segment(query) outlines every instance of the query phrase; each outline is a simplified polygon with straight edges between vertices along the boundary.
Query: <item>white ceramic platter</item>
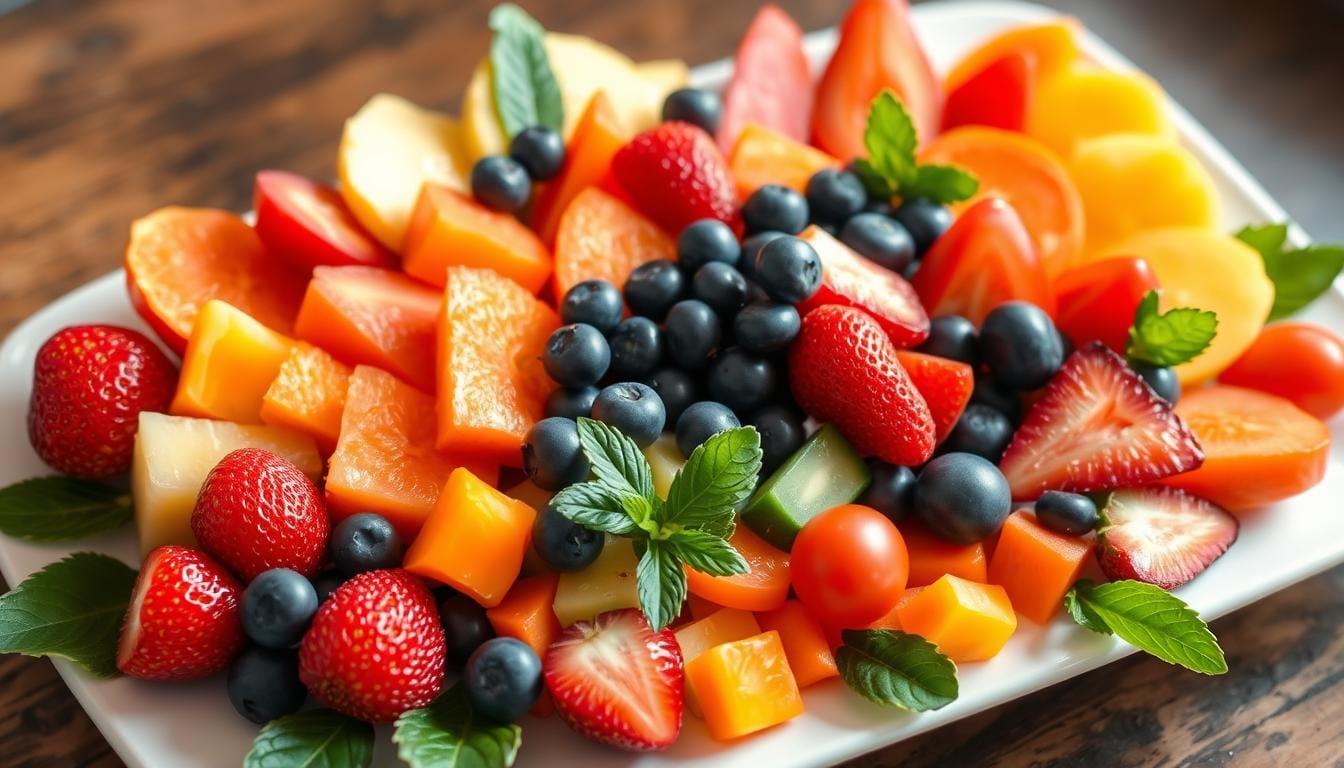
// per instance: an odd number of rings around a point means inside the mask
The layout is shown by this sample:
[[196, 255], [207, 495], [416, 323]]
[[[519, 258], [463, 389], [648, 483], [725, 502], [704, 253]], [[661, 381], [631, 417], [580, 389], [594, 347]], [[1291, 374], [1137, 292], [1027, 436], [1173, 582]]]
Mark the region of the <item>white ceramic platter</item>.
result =
[[[1008, 647], [992, 661], [962, 666], [960, 700], [937, 712], [914, 715], [873, 706], [833, 680], [806, 691], [806, 714], [782, 726], [726, 747], [710, 740], [702, 723], [691, 716], [674, 749], [654, 755], [631, 755], [601, 748], [571, 734], [556, 718], [526, 721], [519, 766], [602, 768], [608, 766], [808, 766], [827, 765], [910, 737], [1109, 663], [1133, 651], [1120, 642], [1086, 632], [1061, 619], [1047, 629], [1023, 620]], [[257, 729], [232, 712], [221, 677], [186, 685], [156, 685], [128, 679], [93, 680], [68, 663], [55, 661], [58, 671], [122, 759], [133, 768], [239, 767]], [[1243, 515], [1241, 539], [1215, 565], [1179, 593], [1206, 618], [1215, 618], [1344, 561], [1344, 515], [1339, 515], [1339, 499], [1344, 497], [1344, 417], [1331, 423], [1335, 440], [1326, 481], [1311, 491], [1274, 508]], [[102, 322], [145, 328], [128, 303], [122, 272], [105, 276], [59, 299], [20, 325], [0, 348], [0, 424], [8, 438], [0, 444], [0, 486], [46, 472], [25, 439], [25, 417], [35, 351], [49, 335], [65, 325]], [[913, 15], [921, 37], [937, 68], [943, 70], [979, 41], [1004, 27], [1046, 19], [1053, 11], [1023, 2], [960, 2], [919, 5]], [[1219, 185], [1229, 231], [1245, 223], [1286, 220], [1286, 214], [1190, 115], [1173, 103], [1170, 107], [1184, 143], [1202, 159]], [[138, 566], [132, 534], [124, 530], [67, 546], [40, 546], [0, 537], [0, 569], [11, 585], [73, 550], [98, 549]], [[1311, 307], [1305, 317], [1344, 332], [1344, 292], [1335, 290]], [[1084, 41], [1085, 53], [1107, 68], [1126, 69], [1133, 65], [1091, 34]], [[719, 87], [726, 81], [732, 63], [728, 59], [698, 68], [693, 75], [700, 86]], [[834, 30], [810, 34], [807, 44], [814, 63], [824, 62], [835, 44]], [[386, 729], [380, 730], [377, 765], [396, 766]]]

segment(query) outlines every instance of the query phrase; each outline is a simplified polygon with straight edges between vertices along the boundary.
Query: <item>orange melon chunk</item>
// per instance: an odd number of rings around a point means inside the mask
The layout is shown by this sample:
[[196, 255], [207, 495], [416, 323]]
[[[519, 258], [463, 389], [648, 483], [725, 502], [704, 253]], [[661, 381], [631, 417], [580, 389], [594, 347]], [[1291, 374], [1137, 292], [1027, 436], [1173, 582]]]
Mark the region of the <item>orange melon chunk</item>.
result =
[[939, 650], [955, 662], [984, 661], [998, 654], [1016, 629], [1017, 620], [1007, 593], [1002, 586], [980, 584], [949, 575], [945, 575], [921, 591], [899, 610], [899, 622], [904, 631], [919, 635], [938, 646]]
[[200, 310], [188, 341], [176, 392], [169, 410], [174, 415], [210, 418], [244, 424], [260, 424], [263, 397], [296, 344], [293, 340], [267, 327], [241, 310], [219, 300], [211, 300]]
[[715, 646], [685, 665], [687, 684], [696, 691], [711, 736], [717, 740], [726, 741], [759, 731], [789, 720], [803, 712], [803, 703], [778, 632], [768, 631], [756, 636]]
[[1045, 624], [1052, 619], [1061, 605], [1065, 594], [1077, 580], [1083, 567], [1093, 550], [1093, 542], [1081, 538], [1051, 531], [1039, 523], [1032, 512], [1020, 510], [1009, 516], [1002, 528], [989, 567], [989, 582], [1003, 587], [1017, 612], [1036, 623]]
[[324, 455], [330, 455], [335, 449], [339, 435], [349, 381], [354, 370], [318, 348], [302, 345], [293, 348], [263, 397], [260, 416], [265, 424], [290, 428], [313, 437]]

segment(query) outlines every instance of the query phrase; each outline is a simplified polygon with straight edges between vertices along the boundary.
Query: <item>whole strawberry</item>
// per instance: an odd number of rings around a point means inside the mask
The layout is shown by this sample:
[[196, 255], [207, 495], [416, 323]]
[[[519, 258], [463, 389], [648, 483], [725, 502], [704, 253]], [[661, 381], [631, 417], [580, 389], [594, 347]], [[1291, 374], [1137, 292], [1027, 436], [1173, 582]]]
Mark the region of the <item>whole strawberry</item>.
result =
[[80, 478], [103, 479], [127, 472], [130, 466], [139, 414], [143, 411], [166, 411], [176, 389], [177, 369], [167, 356], [144, 335], [133, 330], [107, 325], [86, 325], [61, 329], [43, 344], [37, 353], [28, 419], [29, 439], [38, 456], [56, 471]]
[[791, 389], [799, 405], [817, 421], [834, 423], [862, 454], [873, 455], [889, 463], [908, 466], [921, 465], [931, 457], [935, 444], [935, 426], [929, 407], [897, 358], [895, 347], [877, 321], [858, 308], [826, 304], [808, 313], [789, 352], [789, 373]]
[[264, 449], [246, 448], [230, 452], [211, 470], [201, 488], [191, 516], [191, 528], [202, 549], [221, 560], [246, 583], [265, 570], [280, 567], [289, 568], [309, 577], [316, 575], [326, 547], [329, 522], [323, 499], [315, 485], [293, 462]]
[[675, 235], [690, 223], [703, 218], [718, 219], [736, 227], [738, 223], [738, 202], [734, 184], [724, 159], [712, 137], [702, 129], [688, 123], [672, 121], [664, 123], [637, 136], [617, 152], [612, 161], [612, 173], [623, 189], [629, 193], [639, 209], [669, 233]]
[[299, 649], [300, 678], [316, 699], [342, 713], [371, 722], [392, 721], [408, 710], [425, 706], [435, 700], [442, 686], [446, 652], [445, 637], [431, 592], [416, 578], [402, 569], [362, 572], [340, 586], [320, 608]]
[[199, 550], [169, 544], [152, 550], [145, 559], [135, 585], [128, 612], [121, 631], [117, 654], [117, 668], [128, 676], [157, 681], [182, 681], [208, 676], [223, 669], [242, 648], [244, 639], [240, 618], [242, 588], [223, 566]]

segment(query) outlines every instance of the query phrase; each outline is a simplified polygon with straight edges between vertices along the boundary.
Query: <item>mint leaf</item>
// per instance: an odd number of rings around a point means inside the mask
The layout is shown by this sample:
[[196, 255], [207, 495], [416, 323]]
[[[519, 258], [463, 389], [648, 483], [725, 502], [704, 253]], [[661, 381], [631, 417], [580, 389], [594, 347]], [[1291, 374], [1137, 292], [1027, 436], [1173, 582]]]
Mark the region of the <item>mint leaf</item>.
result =
[[244, 760], [244, 768], [366, 768], [372, 764], [374, 731], [371, 725], [328, 709], [317, 709], [286, 716], [270, 722], [259, 733]]
[[398, 746], [397, 757], [412, 768], [431, 768], [439, 766], [459, 766], [475, 768], [508, 768], [514, 764], [521, 743], [522, 731], [518, 724], [498, 724], [482, 718], [473, 711], [464, 685], [459, 683], [445, 693], [431, 706], [406, 712], [396, 721], [393, 742]]
[[654, 631], [660, 631], [679, 616], [687, 591], [687, 580], [681, 563], [663, 541], [651, 540], [643, 543], [644, 549], [636, 568], [637, 588], [641, 609]]
[[1093, 585], [1090, 580], [1081, 580], [1067, 592], [1064, 598], [1065, 609], [1077, 624], [1095, 633], [1106, 635], [1113, 634], [1110, 628], [1105, 624], [1104, 620], [1090, 609], [1078, 596], [1078, 591], [1091, 589]]
[[958, 695], [958, 683], [955, 664], [924, 638], [896, 630], [844, 630], [842, 634], [843, 644], [835, 653], [835, 661], [842, 677], [849, 687], [872, 701], [913, 711], [936, 710], [954, 701]]
[[627, 495], [622, 498], [622, 508], [636, 527], [650, 535], [657, 532], [662, 524], [662, 511], [663, 507], [661, 501], [654, 497], [652, 499], [633, 495]]
[[525, 128], [540, 124], [560, 132], [563, 126], [563, 100], [559, 85], [549, 63], [544, 43], [544, 30], [532, 17], [516, 5], [503, 3], [492, 10], [489, 17], [489, 27], [494, 33], [489, 52], [493, 95], [496, 109], [506, 136], [511, 138]]
[[857, 175], [864, 187], [869, 198], [876, 199], [889, 199], [895, 196], [897, 192], [895, 186], [878, 171], [867, 158], [856, 158], [851, 165], [851, 170]]
[[1122, 580], [1096, 586], [1081, 581], [1072, 591], [1074, 599], [1089, 622], [1099, 621], [1117, 636], [1139, 649], [1167, 662], [1203, 674], [1224, 674], [1227, 670], [1226, 660], [1216, 638], [1196, 612], [1177, 597], [1157, 586], [1133, 580]]
[[675, 475], [668, 492], [665, 524], [720, 532], [731, 531], [736, 507], [747, 499], [755, 488], [761, 467], [762, 456], [760, 435], [753, 427], [741, 427], [723, 431], [713, 436], [695, 449], [684, 465]]
[[604, 423], [581, 416], [578, 420], [578, 430], [583, 450], [598, 481], [610, 488], [648, 498], [654, 495], [651, 469], [647, 460], [636, 444], [619, 430]]
[[913, 181], [900, 189], [901, 196], [905, 198], [926, 198], [941, 204], [948, 204], [968, 199], [979, 190], [978, 179], [961, 169], [953, 166], [930, 164], [918, 166]]
[[1126, 348], [1126, 354], [1131, 362], [1150, 364], [1156, 366], [1175, 366], [1193, 359], [1207, 349], [1217, 333], [1218, 321], [1215, 313], [1194, 308], [1176, 308], [1164, 313], [1158, 311], [1158, 292], [1151, 289], [1141, 301], [1136, 311]]
[[918, 142], [916, 130], [912, 120], [900, 100], [889, 90], [884, 90], [875, 98], [870, 107], [864, 134], [864, 143], [869, 155], [868, 163], [878, 175], [892, 183], [898, 190], [912, 183], [916, 175], [915, 153]]
[[104, 484], [62, 476], [48, 476], [21, 481], [0, 490], [0, 532], [16, 538], [43, 542], [66, 541], [121, 527], [133, 518], [130, 494]]
[[556, 494], [549, 503], [565, 518], [586, 528], [618, 535], [627, 535], [637, 530], [636, 522], [632, 520], [626, 509], [626, 500], [642, 498], [628, 493], [622, 493], [595, 482], [584, 482], [568, 486]]
[[0, 598], [0, 653], [67, 658], [99, 677], [112, 677], [118, 674], [115, 661], [119, 634], [136, 578], [136, 572], [118, 560], [98, 553], [80, 552], [45, 567]]
[[1256, 227], [1248, 226], [1236, 233], [1236, 237], [1257, 250], [1261, 255], [1267, 275], [1275, 286], [1275, 299], [1267, 320], [1277, 320], [1294, 314], [1329, 289], [1344, 267], [1344, 246], [1332, 245], [1313, 245], [1300, 249], [1287, 248], [1288, 224], [1281, 223]]
[[725, 539], [706, 531], [691, 529], [682, 529], [671, 532], [663, 542], [684, 564], [700, 572], [716, 576], [729, 576], [748, 573], [750, 569], [749, 565], [740, 553]]

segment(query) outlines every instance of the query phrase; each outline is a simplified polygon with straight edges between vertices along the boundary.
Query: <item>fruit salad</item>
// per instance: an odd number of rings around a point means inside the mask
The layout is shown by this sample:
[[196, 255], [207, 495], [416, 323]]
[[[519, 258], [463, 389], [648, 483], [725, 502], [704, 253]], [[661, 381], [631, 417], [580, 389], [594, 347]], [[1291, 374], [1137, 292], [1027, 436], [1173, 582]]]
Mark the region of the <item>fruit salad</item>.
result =
[[[928, 712], [957, 699], [957, 667], [994, 659], [1023, 622], [1111, 635], [1196, 674], [1227, 671], [1216, 637], [1178, 594], [1237, 542], [1240, 514], [1305, 492], [1325, 476], [1331, 436], [1325, 422], [1344, 409], [1344, 343], [1334, 331], [1288, 318], [1327, 289], [1344, 264], [1344, 248], [1289, 245], [1286, 224], [1256, 223], [1227, 234], [1212, 177], [1177, 139], [1160, 86], [1142, 73], [1102, 71], [1080, 54], [1078, 22], [1064, 17], [984, 39], [947, 73], [934, 72], [901, 0], [853, 0], [828, 61], [810, 61], [799, 27], [778, 7], [764, 6], [747, 29], [723, 92], [690, 87], [682, 61], [637, 62], [589, 38], [549, 32], [513, 4], [490, 13], [490, 52], [472, 74], [458, 117], [379, 93], [345, 122], [334, 185], [273, 168], [256, 173], [253, 220], [222, 211], [167, 206], [132, 223], [124, 261], [129, 301], [151, 332], [94, 324], [61, 329], [38, 350], [27, 426], [32, 449], [53, 472], [0, 490], [0, 532], [23, 540], [65, 541], [132, 524], [143, 557], [138, 569], [90, 551], [55, 562], [0, 599], [0, 650], [68, 658], [92, 673], [162, 683], [214, 677], [239, 716], [261, 727], [245, 764], [369, 766], [379, 722], [407, 765], [511, 766], [531, 718], [558, 717], [578, 738], [633, 752], [669, 748], [692, 717], [725, 746], [804, 714], [813, 686], [840, 685], [894, 711]], [[72, 628], [59, 633], [23, 629], [24, 616]]]

